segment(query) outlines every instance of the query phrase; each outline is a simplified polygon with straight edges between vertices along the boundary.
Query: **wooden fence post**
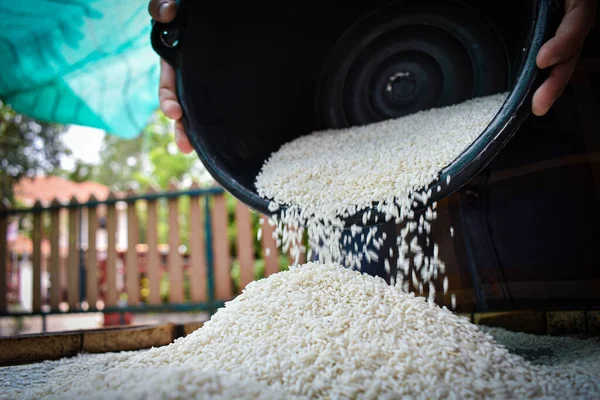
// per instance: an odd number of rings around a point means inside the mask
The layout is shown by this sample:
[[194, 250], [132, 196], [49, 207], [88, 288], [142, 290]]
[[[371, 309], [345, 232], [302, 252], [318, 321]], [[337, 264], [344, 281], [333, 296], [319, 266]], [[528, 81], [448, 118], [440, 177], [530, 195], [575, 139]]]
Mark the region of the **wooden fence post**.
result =
[[[205, 241], [205, 236], [203, 231], [204, 221], [200, 208], [199, 201], [199, 196], [195, 195], [190, 196], [190, 236], [189, 240], [190, 248], [190, 275], [191, 297], [191, 302], [203, 302], [207, 300], [207, 273], [206, 264]], [[191, 189], [196, 189], [200, 186], [195, 182], [191, 185]]]
[[[178, 197], [168, 199], [169, 221], [169, 253], [168, 257], [169, 269], [169, 299], [171, 303], [182, 303], [184, 299], [183, 286], [183, 277], [184, 279], [182, 257], [179, 251], [180, 242], [179, 227], [179, 218]], [[177, 187], [174, 183], [170, 183], [169, 188], [170, 191], [176, 191]]]
[[[140, 301], [140, 285], [137, 252], [136, 246], [139, 240], [138, 221], [136, 210], [136, 201], [127, 201], [127, 242], [126, 263], [125, 267], [126, 271], [126, 288], [128, 304], [136, 307]], [[128, 190], [128, 196], [132, 196], [136, 194], [132, 190]]]
[[212, 214], [212, 225], [214, 260], [215, 296], [215, 300], [228, 300], [232, 298], [233, 294], [231, 282], [231, 261], [228, 234], [227, 231], [227, 218], [226, 199], [223, 193], [214, 195], [214, 204]]
[[254, 240], [252, 231], [251, 214], [250, 209], [240, 201], [237, 201], [236, 208], [237, 245], [237, 255], [240, 266], [240, 291], [244, 289], [248, 283], [254, 280]]
[[[159, 260], [160, 256], [158, 249], [157, 220], [157, 199], [149, 199], [147, 202], [147, 243], [148, 247], [147, 258], [147, 271], [149, 286], [149, 295], [148, 300], [149, 304], [157, 305], [161, 303], [160, 292]], [[155, 194], [156, 192], [153, 188], [149, 188], [148, 194]]]
[[[107, 287], [105, 301], [107, 307], [115, 307], [117, 304], [116, 277], [116, 226], [117, 222], [116, 209], [116, 202], [107, 205], [107, 217], [106, 221], [107, 241], [106, 278], [106, 283]], [[108, 197], [109, 200], [116, 200], [115, 194], [111, 191]]]

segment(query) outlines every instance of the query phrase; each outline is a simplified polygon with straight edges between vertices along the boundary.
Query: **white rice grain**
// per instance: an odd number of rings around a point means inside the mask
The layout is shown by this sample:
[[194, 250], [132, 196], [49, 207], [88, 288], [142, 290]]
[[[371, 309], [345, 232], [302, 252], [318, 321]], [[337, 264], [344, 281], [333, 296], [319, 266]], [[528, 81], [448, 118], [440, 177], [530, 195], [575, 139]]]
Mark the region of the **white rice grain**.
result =
[[[360, 249], [347, 249], [339, 239], [347, 218], [357, 216], [365, 226], [371, 217], [372, 207], [385, 216], [386, 221], [395, 220], [397, 224], [414, 216], [411, 207], [427, 203], [433, 190], [422, 190], [438, 177], [440, 172], [468, 147], [490, 123], [506, 98], [506, 93], [469, 100], [463, 103], [447, 107], [423, 111], [394, 120], [389, 120], [364, 126], [318, 132], [298, 138], [284, 145], [269, 157], [256, 178], [255, 186], [259, 195], [271, 200], [269, 210], [280, 210], [277, 219], [283, 223], [282, 232], [289, 225], [305, 226], [311, 248], [321, 262], [336, 262], [354, 269], [361, 269], [361, 259], [373, 260], [373, 256]], [[422, 234], [430, 234], [432, 224], [423, 222], [420, 215], [419, 225], [410, 228]], [[282, 246], [287, 246], [287, 241], [301, 242], [291, 233], [281, 240]], [[434, 220], [437, 214], [429, 210], [425, 217], [429, 221]], [[445, 183], [451, 182], [448, 174]], [[362, 251], [363, 257], [357, 256]]]

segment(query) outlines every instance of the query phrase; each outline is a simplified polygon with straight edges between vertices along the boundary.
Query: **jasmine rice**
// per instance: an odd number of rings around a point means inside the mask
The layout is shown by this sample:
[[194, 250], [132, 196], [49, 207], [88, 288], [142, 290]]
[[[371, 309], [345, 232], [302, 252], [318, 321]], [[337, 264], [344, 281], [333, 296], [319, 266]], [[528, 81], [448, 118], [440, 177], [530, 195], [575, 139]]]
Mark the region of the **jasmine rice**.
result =
[[[53, 384], [30, 382], [28, 388], [11, 397], [10, 387], [4, 384], [11, 370], [0, 370], [2, 395], [8, 398], [217, 398], [309, 398], [313, 399], [472, 398], [522, 399], [527, 398], [598, 398], [600, 394], [600, 343], [596, 340], [580, 341], [568, 338], [558, 338], [547, 341], [543, 338], [489, 329], [512, 347], [518, 348], [544, 345], [555, 352], [554, 357], [535, 364], [499, 345], [492, 336], [468, 321], [382, 280], [335, 265], [309, 263], [249, 284], [243, 293], [220, 310], [202, 328], [170, 345], [141, 352], [119, 354], [117, 362], [108, 362], [109, 354], [77, 364], [77, 369], [52, 370]], [[576, 356], [565, 357], [560, 347], [575, 350]]]
[[[409, 281], [414, 277], [421, 286], [432, 286], [435, 279], [444, 274], [444, 265], [436, 256], [424, 257], [424, 248], [409, 239], [414, 235], [429, 236], [432, 222], [437, 216], [434, 204], [427, 204], [433, 192], [423, 190], [439, 176], [441, 170], [459, 156], [488, 126], [506, 99], [507, 93], [468, 100], [463, 103], [447, 107], [423, 111], [394, 120], [389, 120], [365, 126], [317, 132], [296, 139], [285, 144], [266, 161], [256, 179], [255, 185], [259, 195], [272, 201], [268, 209], [277, 214], [269, 222], [276, 227], [277, 243], [297, 259], [303, 250], [301, 236], [307, 232], [312, 256], [320, 262], [335, 262], [360, 270], [363, 263], [375, 259], [367, 248], [371, 240], [376, 240], [378, 247], [382, 242], [374, 228], [356, 228], [351, 235], [368, 234], [363, 247], [346, 250], [341, 240], [346, 218], [362, 215], [363, 226], [372, 218], [372, 206], [387, 221], [393, 220], [397, 223], [409, 221], [397, 240], [398, 252], [396, 283], [408, 288]], [[413, 222], [414, 212], [410, 209], [421, 203], [430, 205], [424, 216]], [[451, 181], [448, 175], [446, 185]]]
[[[437, 214], [434, 203], [417, 219], [410, 208], [419, 203], [427, 204], [432, 193], [422, 190], [484, 130], [505, 100], [505, 94], [475, 99], [450, 107], [426, 111], [395, 120], [352, 129], [314, 133], [287, 144], [269, 158], [255, 182], [260, 195], [272, 200], [269, 208], [278, 214], [266, 222], [274, 226], [277, 245], [299, 257], [302, 235], [307, 229], [310, 247], [320, 262], [297, 266], [248, 285], [243, 293], [220, 309], [202, 328], [170, 345], [139, 352], [81, 356], [71, 360], [0, 369], [0, 398], [121, 399], [163, 398], [250, 399], [353, 399], [439, 398], [462, 399], [600, 398], [600, 343], [596, 340], [580, 341], [570, 338], [549, 339], [477, 326], [433, 303], [434, 281], [442, 276], [445, 269], [436, 244], [427, 257], [418, 236], [428, 235]], [[372, 205], [386, 221], [407, 222], [389, 256], [398, 255], [396, 285], [388, 285], [384, 280], [358, 273], [362, 263], [380, 256], [364, 246], [345, 253], [341, 240], [346, 218], [359, 215], [365, 226], [371, 219]], [[385, 238], [370, 227], [353, 225], [349, 231], [362, 242], [380, 245]], [[515, 353], [532, 348], [543, 348], [550, 356], [525, 358]], [[429, 302], [407, 291], [409, 280], [414, 288], [430, 290]], [[441, 290], [448, 292], [448, 278], [443, 276]], [[393, 270], [388, 259], [384, 260], [386, 271]], [[453, 307], [457, 299], [451, 294]]]
[[487, 127], [498, 111], [506, 98], [506, 93], [492, 96], [477, 98], [452, 106], [423, 111], [400, 118], [348, 129], [322, 131], [298, 138], [284, 145], [269, 158], [256, 178], [256, 188], [261, 196], [273, 200], [277, 205], [300, 206], [305, 217], [312, 216], [326, 220], [353, 215], [379, 202], [410, 206], [409, 200], [410, 194], [423, 188], [436, 179], [440, 171], [465, 150]]

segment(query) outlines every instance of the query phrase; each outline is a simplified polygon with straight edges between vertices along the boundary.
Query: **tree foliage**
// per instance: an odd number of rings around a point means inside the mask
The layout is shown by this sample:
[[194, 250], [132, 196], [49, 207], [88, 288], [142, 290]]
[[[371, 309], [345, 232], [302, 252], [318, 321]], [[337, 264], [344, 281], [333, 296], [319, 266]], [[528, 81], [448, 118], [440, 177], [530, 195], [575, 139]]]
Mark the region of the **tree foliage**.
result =
[[100, 153], [100, 161], [94, 180], [108, 186], [115, 191], [124, 191], [131, 188], [138, 190], [146, 190], [151, 186], [159, 190], [167, 190], [172, 181], [184, 186], [189, 186], [193, 180], [206, 184], [211, 180], [201, 163], [195, 154], [187, 155], [179, 152], [176, 146], [170, 123], [162, 113], [157, 112], [150, 123], [139, 137], [129, 140], [122, 139], [109, 135], [105, 135]]
[[65, 130], [65, 126], [37, 121], [18, 113], [7, 104], [0, 100], [0, 193], [10, 201], [13, 201], [13, 185], [26, 176], [32, 176], [42, 173], [51, 173], [59, 167], [61, 158], [65, 155], [70, 154], [70, 150], [63, 143], [61, 136]]
[[100, 151], [100, 161], [95, 175], [94, 180], [107, 186], [116, 192], [125, 191], [138, 185], [134, 177], [140, 167], [143, 156], [143, 135], [134, 139], [126, 140], [110, 135], [104, 135], [103, 142]]
[[211, 183], [212, 181], [196, 154], [184, 154], [179, 151], [176, 146], [170, 123], [162, 113], [157, 113], [144, 131], [144, 141], [143, 145], [145, 157], [142, 167], [134, 174], [134, 178], [142, 189], [152, 186], [163, 190], [168, 189], [170, 182], [174, 181], [181, 185], [190, 186], [193, 180], [205, 185]]
[[74, 182], [79, 182], [92, 181], [96, 180], [98, 173], [99, 168], [97, 165], [86, 162], [80, 159], [76, 159], [73, 166], [72, 170], [60, 170], [57, 175]]

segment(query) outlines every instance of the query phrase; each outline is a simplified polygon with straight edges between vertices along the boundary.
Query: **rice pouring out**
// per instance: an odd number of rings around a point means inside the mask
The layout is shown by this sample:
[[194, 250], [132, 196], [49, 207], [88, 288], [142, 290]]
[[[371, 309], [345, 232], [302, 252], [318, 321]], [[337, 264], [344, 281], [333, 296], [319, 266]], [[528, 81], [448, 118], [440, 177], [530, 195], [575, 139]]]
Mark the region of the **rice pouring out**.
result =
[[410, 206], [409, 195], [424, 188], [438, 177], [441, 170], [455, 159], [480, 135], [493, 119], [507, 97], [506, 93], [472, 99], [452, 106], [423, 111], [400, 118], [352, 128], [322, 131], [303, 136], [285, 144], [268, 158], [256, 178], [256, 187], [260, 195], [280, 205], [303, 207], [303, 215], [329, 220], [353, 215], [380, 202]]
[[[368, 247], [372, 243], [378, 249], [383, 241], [376, 228], [352, 225], [352, 236], [359, 235], [362, 244], [351, 249], [341, 240], [347, 217], [361, 216], [364, 226], [374, 218], [406, 224], [397, 239], [396, 265], [391, 265], [390, 270], [397, 271], [392, 281], [408, 290], [412, 281], [416, 287], [433, 287], [433, 282], [443, 276], [445, 267], [436, 255], [428, 254], [416, 237], [429, 237], [433, 220], [437, 218], [436, 203], [429, 204], [433, 189], [425, 190], [428, 185], [439, 177], [440, 171], [458, 157], [489, 125], [506, 99], [506, 93], [472, 99], [452, 106], [423, 111], [400, 118], [352, 128], [316, 132], [296, 139], [284, 145], [267, 159], [256, 178], [255, 185], [259, 195], [270, 200], [269, 210], [275, 214], [269, 222], [276, 227], [277, 244], [292, 255], [297, 263], [300, 254], [306, 250], [302, 245], [303, 235], [307, 234], [311, 256], [323, 263], [336, 262], [357, 270], [380, 256]], [[416, 220], [412, 209], [421, 203], [428, 206], [426, 213]], [[447, 176], [446, 184], [450, 183], [451, 176]]]

